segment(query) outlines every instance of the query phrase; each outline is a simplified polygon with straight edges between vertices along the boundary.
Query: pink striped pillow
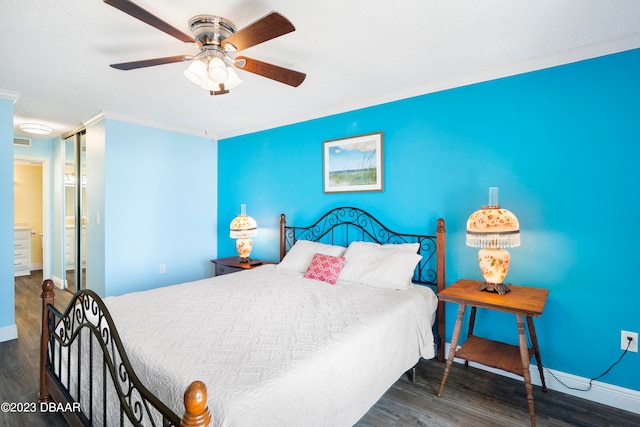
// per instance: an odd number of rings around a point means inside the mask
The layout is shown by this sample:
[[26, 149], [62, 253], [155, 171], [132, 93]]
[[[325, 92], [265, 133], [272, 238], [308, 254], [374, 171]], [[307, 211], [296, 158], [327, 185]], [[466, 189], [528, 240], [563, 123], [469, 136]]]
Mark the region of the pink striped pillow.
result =
[[307, 269], [304, 277], [306, 278], [318, 280], [331, 284], [335, 284], [342, 269], [345, 263], [345, 258], [332, 256], [319, 253], [316, 253], [313, 257], [311, 263]]

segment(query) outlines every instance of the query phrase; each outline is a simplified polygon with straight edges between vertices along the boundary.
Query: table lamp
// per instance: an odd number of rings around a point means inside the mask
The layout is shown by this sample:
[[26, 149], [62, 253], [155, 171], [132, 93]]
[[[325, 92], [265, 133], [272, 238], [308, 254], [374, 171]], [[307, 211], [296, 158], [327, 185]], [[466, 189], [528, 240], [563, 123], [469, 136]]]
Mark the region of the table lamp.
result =
[[251, 237], [257, 236], [257, 222], [251, 217], [246, 215], [246, 205], [241, 203], [241, 213], [231, 221], [230, 228], [230, 237], [236, 239], [236, 246], [239, 256], [238, 262], [243, 263], [247, 263], [251, 261], [250, 256], [249, 258], [252, 248], [252, 242]]
[[485, 282], [480, 286], [479, 290], [493, 291], [503, 295], [509, 292], [508, 285], [503, 283], [510, 266], [510, 253], [503, 248], [520, 246], [519, 222], [514, 214], [507, 210], [500, 207], [498, 203], [498, 187], [489, 187], [489, 204], [471, 214], [467, 222], [466, 245], [473, 247], [479, 247], [478, 258], [479, 266]]

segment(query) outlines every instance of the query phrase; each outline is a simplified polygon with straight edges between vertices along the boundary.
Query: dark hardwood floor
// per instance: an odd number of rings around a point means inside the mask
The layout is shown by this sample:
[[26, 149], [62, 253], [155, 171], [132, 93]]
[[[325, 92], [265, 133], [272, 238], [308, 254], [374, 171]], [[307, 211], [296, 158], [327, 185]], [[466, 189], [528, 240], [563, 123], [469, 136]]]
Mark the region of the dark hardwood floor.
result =
[[[38, 375], [39, 355], [40, 298], [42, 278], [42, 271], [33, 271], [30, 276], [16, 277], [15, 282], [15, 297], [16, 323], [18, 330], [18, 340], [14, 340], [0, 343], [0, 402], [13, 402], [18, 403], [37, 402], [39, 379]], [[59, 413], [49, 412], [41, 413], [38, 404], [36, 412], [10, 413], [0, 412], [0, 426], [66, 426], [65, 421]], [[64, 309], [70, 300], [72, 295], [66, 291], [55, 289], [56, 296], [55, 305], [57, 309]]]
[[[435, 396], [445, 364], [422, 360], [417, 369], [418, 382], [413, 383], [404, 377], [397, 381], [365, 416], [357, 423], [358, 427], [451, 426], [493, 427], [498, 426], [525, 426], [530, 425], [525, 391], [522, 382], [454, 363], [441, 399]], [[36, 271], [30, 276], [16, 278], [16, 322], [18, 329], [19, 339], [0, 344], [0, 402], [37, 402], [38, 386], [38, 360], [41, 272]], [[640, 426], [640, 415], [620, 410], [554, 391], [543, 393], [540, 388], [534, 386], [537, 426], [609, 426], [613, 427], [630, 426]], [[42, 413], [38, 410], [34, 413], [0, 413], [0, 426], [66, 426], [61, 414], [51, 413]], [[56, 308], [63, 309], [71, 298], [70, 292], [56, 290]]]

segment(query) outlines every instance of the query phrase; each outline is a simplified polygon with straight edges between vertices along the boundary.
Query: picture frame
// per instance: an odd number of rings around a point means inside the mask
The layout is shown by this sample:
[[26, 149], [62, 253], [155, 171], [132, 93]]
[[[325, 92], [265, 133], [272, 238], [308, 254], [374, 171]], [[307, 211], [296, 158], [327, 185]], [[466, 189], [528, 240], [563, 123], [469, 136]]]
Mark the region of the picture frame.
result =
[[383, 132], [376, 132], [357, 136], [323, 141], [323, 193], [366, 192], [382, 192], [384, 187], [383, 164]]

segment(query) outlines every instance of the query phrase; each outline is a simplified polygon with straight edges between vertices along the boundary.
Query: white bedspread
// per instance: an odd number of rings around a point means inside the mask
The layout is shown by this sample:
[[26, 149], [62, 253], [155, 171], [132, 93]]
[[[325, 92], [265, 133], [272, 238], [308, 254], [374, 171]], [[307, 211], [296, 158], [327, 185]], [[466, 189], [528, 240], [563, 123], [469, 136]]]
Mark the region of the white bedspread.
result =
[[432, 328], [438, 299], [428, 287], [414, 286], [407, 290], [388, 290], [340, 283], [333, 285], [302, 278], [300, 274], [267, 265], [251, 270], [194, 282], [124, 295], [105, 299], [134, 368], [143, 382], [179, 415], [183, 413], [183, 392], [191, 381], [200, 380], [207, 384], [208, 402], [215, 426], [348, 426], [356, 423], [393, 383], [422, 357], [431, 359], [434, 355]]

